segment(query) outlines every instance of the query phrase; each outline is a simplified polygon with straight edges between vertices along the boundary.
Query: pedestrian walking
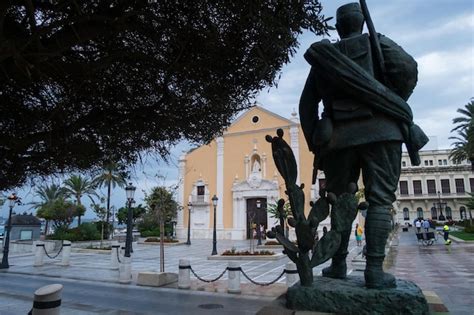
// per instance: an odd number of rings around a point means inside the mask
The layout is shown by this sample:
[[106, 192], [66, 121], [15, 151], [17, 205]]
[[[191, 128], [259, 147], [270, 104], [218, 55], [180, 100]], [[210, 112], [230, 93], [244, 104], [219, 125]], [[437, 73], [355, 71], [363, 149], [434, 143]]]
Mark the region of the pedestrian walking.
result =
[[421, 228], [422, 224], [421, 223], [421, 219], [419, 219], [415, 222], [415, 226], [417, 230], [417, 233], [421, 233]]
[[451, 240], [449, 240], [449, 230], [450, 230], [448, 225], [446, 223], [443, 228], [444, 235], [445, 245], [449, 245], [451, 244]]
[[424, 220], [422, 225], [425, 230], [425, 232], [429, 232], [430, 224], [431, 223], [427, 220]]

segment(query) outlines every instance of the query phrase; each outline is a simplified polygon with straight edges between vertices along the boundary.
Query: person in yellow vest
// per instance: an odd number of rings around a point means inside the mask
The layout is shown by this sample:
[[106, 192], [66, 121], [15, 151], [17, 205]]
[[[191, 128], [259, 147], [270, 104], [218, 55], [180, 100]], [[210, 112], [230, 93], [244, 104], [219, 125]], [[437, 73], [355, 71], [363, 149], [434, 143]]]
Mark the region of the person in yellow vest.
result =
[[451, 244], [451, 240], [449, 240], [449, 227], [446, 223], [443, 228], [445, 243], [445, 245], [449, 245]]

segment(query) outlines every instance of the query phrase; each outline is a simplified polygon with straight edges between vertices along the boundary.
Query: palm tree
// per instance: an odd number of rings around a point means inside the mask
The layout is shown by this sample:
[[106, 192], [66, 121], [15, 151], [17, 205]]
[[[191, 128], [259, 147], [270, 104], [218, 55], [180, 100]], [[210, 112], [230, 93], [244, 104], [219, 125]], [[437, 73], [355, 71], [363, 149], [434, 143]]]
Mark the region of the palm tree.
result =
[[469, 160], [471, 163], [471, 170], [474, 171], [474, 123], [473, 119], [474, 113], [474, 98], [471, 98], [471, 100], [464, 108], [460, 108], [456, 111], [464, 116], [457, 117], [453, 119], [453, 124], [457, 125], [450, 131], [458, 133], [456, 136], [452, 136], [448, 138], [456, 141], [452, 144], [454, 147], [450, 153], [450, 157], [455, 163], [459, 163], [465, 160]]
[[107, 191], [106, 220], [107, 224], [109, 222], [110, 212], [110, 204], [111, 190], [117, 186], [122, 187], [126, 186], [126, 174], [122, 171], [119, 170], [117, 163], [111, 162], [104, 166], [103, 172], [94, 178], [93, 182], [96, 187], [107, 187]]
[[[87, 178], [80, 175], [73, 175], [64, 181], [64, 190], [67, 196], [73, 196], [76, 200], [76, 205], [82, 205], [81, 200], [81, 196], [88, 196], [92, 203], [94, 201], [93, 196], [98, 197], [97, 193], [95, 191], [95, 186], [91, 180]], [[81, 216], [84, 215], [85, 208], [79, 206], [78, 209], [83, 209], [84, 212], [81, 211], [77, 213], [78, 217], [78, 227], [81, 223]]]
[[[54, 184], [49, 185], [45, 183], [35, 190], [35, 196], [39, 197], [41, 201], [35, 201], [28, 203], [37, 210], [37, 215], [40, 217], [44, 217], [40, 214], [46, 211], [42, 211], [44, 210], [58, 200], [65, 197], [65, 192], [64, 188], [58, 185]], [[49, 219], [45, 216], [46, 221], [45, 232], [47, 236]]]

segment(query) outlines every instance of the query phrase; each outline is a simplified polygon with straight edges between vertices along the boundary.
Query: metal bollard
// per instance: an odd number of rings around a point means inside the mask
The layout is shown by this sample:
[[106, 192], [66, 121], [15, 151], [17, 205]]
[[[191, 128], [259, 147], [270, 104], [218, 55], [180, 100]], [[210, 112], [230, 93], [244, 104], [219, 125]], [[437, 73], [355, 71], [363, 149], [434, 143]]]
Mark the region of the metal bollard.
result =
[[191, 286], [190, 274], [190, 270], [191, 266], [190, 265], [190, 261], [186, 259], [180, 259], [179, 262], [178, 286], [179, 289], [189, 289]]
[[113, 241], [112, 245], [111, 246], [111, 269], [115, 269], [113, 270], [119, 269], [119, 262], [118, 258], [120, 245], [119, 246], [118, 241]]
[[71, 247], [71, 241], [65, 240], [64, 240], [62, 246], [63, 246], [62, 251], [62, 258], [61, 265], [65, 266], [69, 266], [70, 261]]
[[239, 262], [233, 261], [229, 261], [227, 271], [228, 269], [228, 293], [241, 293], [240, 272], [241, 270]]
[[36, 244], [35, 257], [34, 266], [41, 266], [44, 264], [43, 261], [45, 246], [44, 242], [40, 241], [39, 240]]
[[299, 277], [295, 263], [291, 262], [288, 262], [285, 267], [286, 275], [286, 284], [289, 288], [290, 287], [297, 282]]
[[119, 271], [119, 282], [125, 284], [130, 283], [131, 281], [131, 257], [125, 257], [125, 255], [122, 259], [122, 263], [120, 264]]
[[52, 284], [42, 287], [35, 291], [34, 296], [33, 308], [30, 313], [33, 315], [60, 315], [61, 296], [63, 285], [59, 284]]

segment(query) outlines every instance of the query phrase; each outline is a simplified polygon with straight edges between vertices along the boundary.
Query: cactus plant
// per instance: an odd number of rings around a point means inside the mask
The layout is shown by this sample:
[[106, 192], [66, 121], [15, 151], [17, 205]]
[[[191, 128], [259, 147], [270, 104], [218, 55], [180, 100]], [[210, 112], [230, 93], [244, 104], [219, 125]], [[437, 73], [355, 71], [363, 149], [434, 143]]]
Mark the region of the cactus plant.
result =
[[[312, 269], [316, 266], [323, 263], [331, 258], [339, 247], [341, 240], [340, 230], [335, 226], [319, 240], [315, 247], [315, 238], [318, 225], [331, 214], [331, 219], [345, 224], [348, 220], [353, 221], [357, 213], [357, 200], [354, 196], [355, 183], [348, 187], [348, 192], [337, 197], [332, 193], [321, 190], [319, 199], [315, 202], [310, 202], [311, 209], [307, 217], [304, 212], [305, 198], [303, 190], [304, 184], [296, 185], [297, 173], [297, 164], [293, 153], [290, 147], [283, 138], [284, 133], [282, 129], [278, 129], [276, 138], [267, 134], [266, 140], [271, 143], [273, 156], [277, 169], [284, 179], [292, 216], [287, 219], [288, 225], [295, 228], [297, 240], [297, 246], [284, 235], [284, 215], [279, 216], [280, 224], [267, 231], [267, 237], [277, 239], [283, 245], [285, 254], [296, 264], [302, 286], [311, 286], [313, 282], [313, 274]], [[285, 204], [284, 199], [279, 199], [277, 206], [280, 213], [284, 213], [283, 208]]]

